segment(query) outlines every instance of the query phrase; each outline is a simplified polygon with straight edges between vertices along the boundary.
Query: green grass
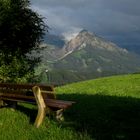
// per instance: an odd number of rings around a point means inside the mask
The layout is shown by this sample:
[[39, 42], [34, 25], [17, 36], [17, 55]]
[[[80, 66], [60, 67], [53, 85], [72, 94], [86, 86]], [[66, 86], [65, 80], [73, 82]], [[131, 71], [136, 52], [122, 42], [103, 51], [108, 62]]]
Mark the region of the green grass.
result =
[[57, 95], [59, 99], [72, 100], [77, 101], [74, 105], [64, 113], [65, 119], [64, 123], [57, 123], [54, 119], [46, 117], [41, 127], [37, 129], [33, 126], [33, 122], [36, 116], [37, 110], [35, 106], [31, 105], [24, 104], [20, 104], [16, 111], [6, 108], [0, 108], [0, 140], [107, 140], [120, 140], [129, 139], [127, 140], [136, 139], [140, 139], [140, 83], [140, 74], [133, 74], [131, 75], [117, 76], [104, 78], [76, 83], [56, 88]]

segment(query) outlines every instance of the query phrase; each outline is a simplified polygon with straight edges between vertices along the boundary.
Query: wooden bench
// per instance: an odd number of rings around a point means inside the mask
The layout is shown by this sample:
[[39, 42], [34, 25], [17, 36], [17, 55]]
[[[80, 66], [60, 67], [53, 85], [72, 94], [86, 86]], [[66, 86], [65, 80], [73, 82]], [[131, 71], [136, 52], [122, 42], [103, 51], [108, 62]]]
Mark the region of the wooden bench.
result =
[[45, 119], [46, 114], [55, 113], [56, 115], [56, 119], [58, 120], [62, 120], [63, 116], [62, 115], [64, 110], [71, 106], [71, 105], [76, 102], [71, 101], [57, 100], [56, 97], [54, 90], [54, 87], [49, 85], [25, 84], [16, 84], [4, 83], [0, 83], [0, 100], [2, 104], [0, 105], [7, 105], [11, 103], [12, 103], [12, 105], [16, 106], [17, 102], [24, 102], [33, 104], [37, 104], [38, 108], [38, 112], [34, 125], [37, 127], [39, 127], [43, 121], [44, 117]]

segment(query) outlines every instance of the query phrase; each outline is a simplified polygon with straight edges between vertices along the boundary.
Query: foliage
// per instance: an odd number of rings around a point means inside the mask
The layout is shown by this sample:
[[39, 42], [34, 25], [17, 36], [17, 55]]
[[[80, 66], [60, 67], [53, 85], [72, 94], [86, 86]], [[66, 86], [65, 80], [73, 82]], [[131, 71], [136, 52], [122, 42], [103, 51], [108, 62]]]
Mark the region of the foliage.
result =
[[12, 54], [18, 53], [19, 54], [17, 55], [25, 54], [31, 50], [33, 48], [38, 46], [40, 42], [43, 35], [44, 35], [43, 32], [45, 28], [44, 23], [42, 19], [36, 12], [32, 11], [29, 7], [29, 1], [27, 0], [1, 0], [0, 3], [0, 48], [1, 51], [8, 55], [14, 55]]
[[33, 71], [31, 70], [30, 69], [30, 68], [27, 61], [24, 61], [26, 60], [22, 57], [20, 57], [20, 59], [16, 57], [12, 57], [10, 61], [9, 65], [7, 65], [3, 62], [2, 64], [1, 62], [0, 73], [0, 82], [4, 82], [17, 83], [25, 83], [31, 80], [31, 79], [33, 75]]
[[[3, 76], [7, 78], [2, 79], [4, 80], [2, 81], [6, 81], [10, 79], [11, 82], [14, 78], [20, 78], [25, 76], [26, 77], [25, 75], [29, 75], [27, 73], [33, 70], [33, 64], [37, 63], [39, 59], [28, 59], [26, 55], [28, 53], [33, 49], [37, 48], [44, 34], [45, 28], [46, 27], [43, 21], [43, 18], [35, 12], [34, 11], [30, 9], [30, 2], [27, 0], [0, 0], [0, 54], [1, 60], [0, 67], [1, 65], [0, 72], [1, 80]], [[15, 67], [15, 72], [13, 73], [14, 69]], [[14, 81], [19, 81], [15, 79]], [[30, 66], [30, 71], [29, 70], [28, 72], [29, 68]]]

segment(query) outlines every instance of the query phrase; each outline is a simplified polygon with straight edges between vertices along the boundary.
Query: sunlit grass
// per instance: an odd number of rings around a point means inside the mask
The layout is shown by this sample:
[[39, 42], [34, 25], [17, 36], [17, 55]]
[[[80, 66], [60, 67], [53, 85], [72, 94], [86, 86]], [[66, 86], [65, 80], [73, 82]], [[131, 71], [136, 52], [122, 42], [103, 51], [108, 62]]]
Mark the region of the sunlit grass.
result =
[[57, 93], [58, 91], [61, 95], [63, 93], [68, 94], [75, 93], [82, 94], [86, 94], [90, 95], [91, 94], [93, 95], [98, 94], [103, 95], [118, 96], [127, 96], [139, 98], [140, 96], [139, 91], [140, 93], [140, 74], [133, 74], [131, 75], [114, 76], [110, 77], [102, 78], [94, 80], [92, 80], [81, 82], [71, 84], [58, 88]]

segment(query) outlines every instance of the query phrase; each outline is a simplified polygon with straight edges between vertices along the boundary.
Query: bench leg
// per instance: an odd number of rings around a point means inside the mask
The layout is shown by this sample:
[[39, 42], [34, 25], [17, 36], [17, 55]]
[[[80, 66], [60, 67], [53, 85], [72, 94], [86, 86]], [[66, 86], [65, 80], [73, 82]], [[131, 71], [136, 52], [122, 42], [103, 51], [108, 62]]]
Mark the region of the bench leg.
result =
[[0, 107], [4, 106], [4, 104], [3, 100], [0, 99]]
[[61, 110], [57, 110], [56, 113], [56, 120], [59, 121], [63, 121], [64, 120], [63, 113], [64, 109], [59, 109]]
[[46, 111], [44, 107], [44, 109], [40, 108], [39, 110], [38, 108], [38, 113], [34, 124], [37, 129], [39, 126], [40, 126], [44, 119], [46, 115]]
[[47, 108], [42, 95], [39, 87], [38, 86], [34, 86], [33, 88], [33, 92], [38, 106], [38, 113], [34, 124], [36, 128], [37, 127], [38, 128], [40, 126], [44, 119], [46, 115]]

